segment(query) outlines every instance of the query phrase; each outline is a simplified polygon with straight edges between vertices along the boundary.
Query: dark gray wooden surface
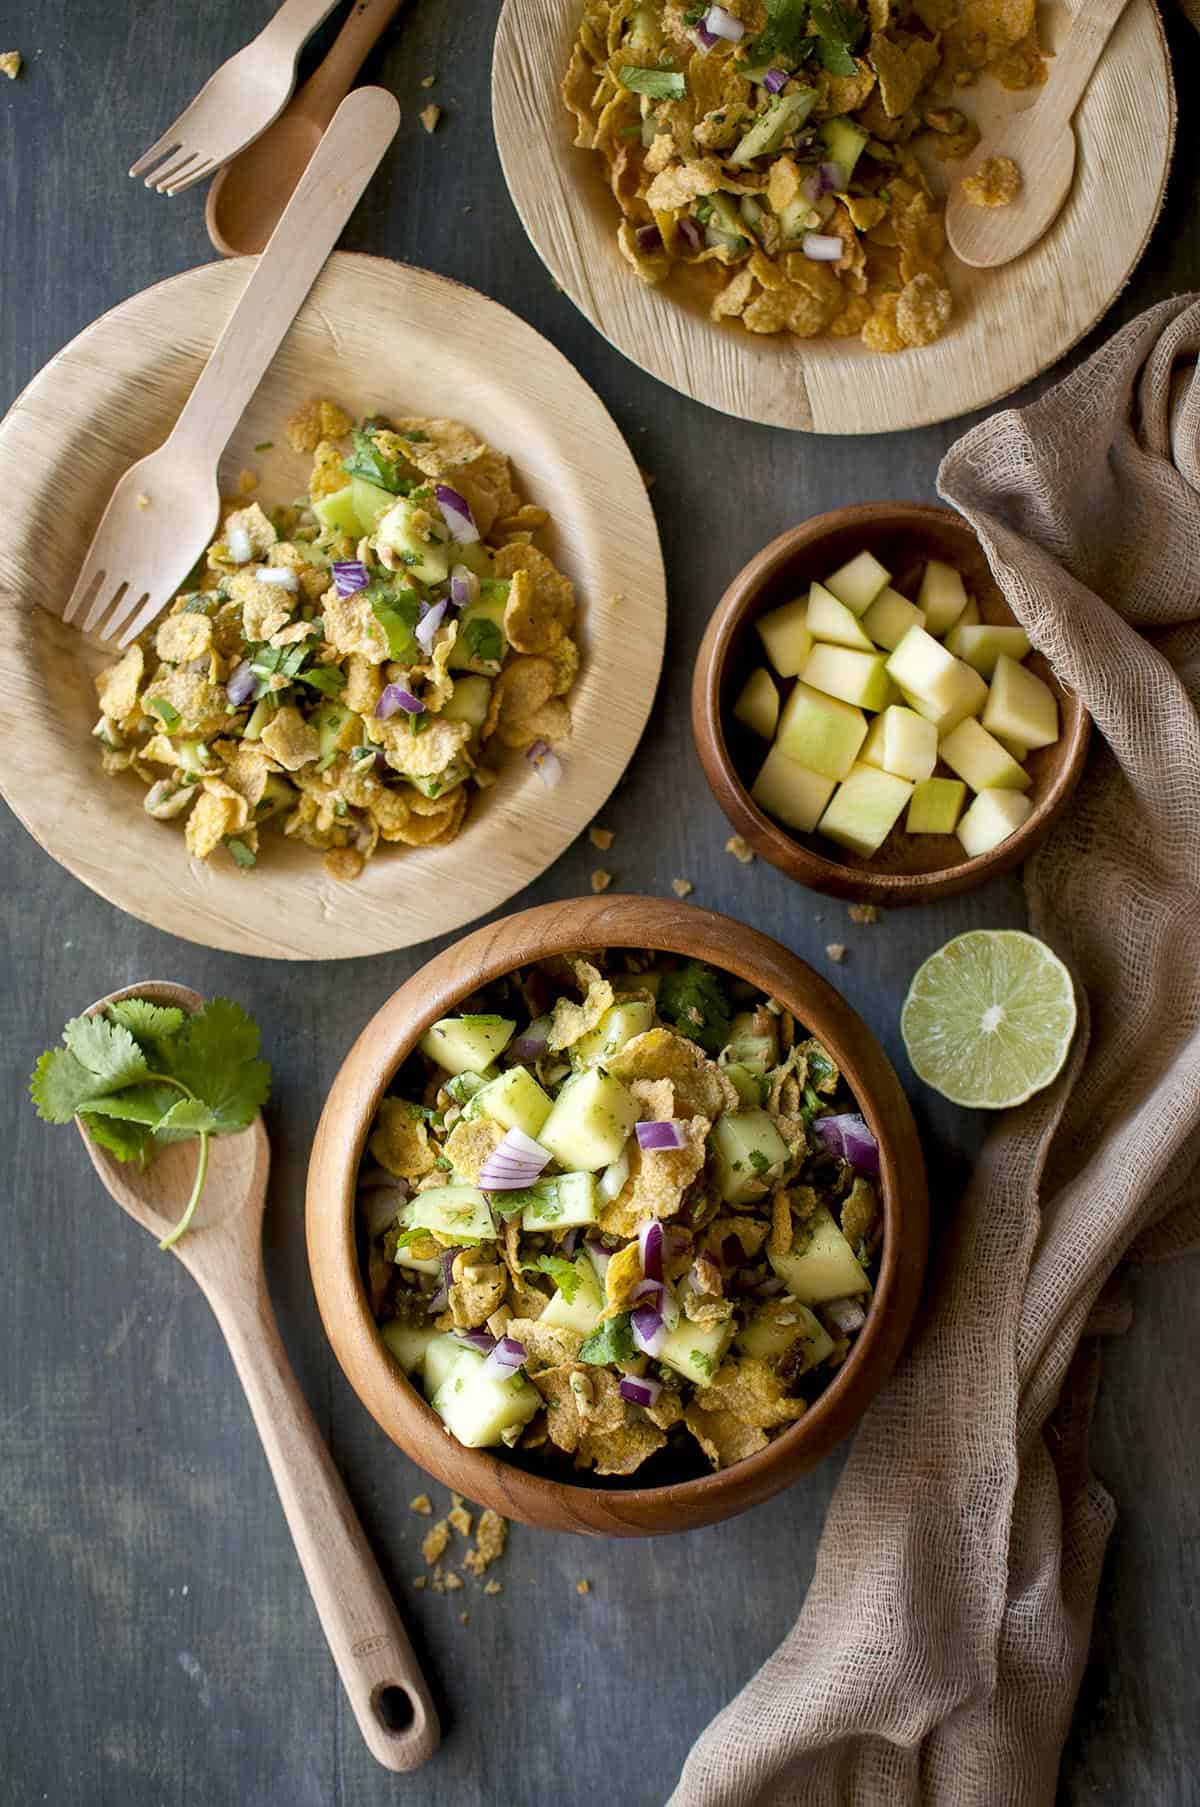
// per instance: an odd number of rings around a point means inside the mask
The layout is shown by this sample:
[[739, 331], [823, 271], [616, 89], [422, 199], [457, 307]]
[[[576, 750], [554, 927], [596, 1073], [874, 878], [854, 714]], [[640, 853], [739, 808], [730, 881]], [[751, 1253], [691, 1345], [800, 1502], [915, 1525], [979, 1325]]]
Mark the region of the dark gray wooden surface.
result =
[[[411, 1592], [424, 1522], [407, 1511], [424, 1478], [382, 1436], [347, 1387], [322, 1338], [306, 1269], [301, 1207], [309, 1139], [328, 1084], [358, 1028], [433, 948], [322, 967], [296, 967], [210, 954], [126, 919], [66, 876], [4, 815], [4, 1138], [11, 1174], [0, 1299], [0, 1799], [14, 1807], [150, 1807], [179, 1802], [304, 1807], [614, 1801], [644, 1807], [665, 1801], [690, 1741], [779, 1641], [800, 1606], [839, 1460], [735, 1523], [656, 1543], [588, 1542], [516, 1529], [498, 1598]], [[662, 893], [682, 873], [703, 901], [772, 931], [827, 971], [826, 942], [851, 948], [837, 979], [900, 1064], [925, 1134], [939, 1207], [951, 1207], [982, 1124], [916, 1087], [898, 1044], [897, 1008], [917, 962], [955, 931], [1022, 922], [1017, 880], [865, 927], [760, 863], [743, 869], [721, 851], [728, 829], [706, 790], [688, 734], [688, 670], [708, 614], [728, 579], [767, 538], [814, 512], [851, 500], [931, 496], [939, 457], [965, 423], [872, 440], [816, 440], [725, 420], [645, 379], [602, 342], [546, 277], [508, 204], [491, 138], [487, 78], [496, 0], [465, 7], [414, 0], [369, 69], [400, 96], [406, 115], [399, 140], [343, 241], [457, 276], [515, 309], [573, 357], [650, 471], [672, 593], [667, 666], [651, 729], [603, 820], [618, 833], [609, 863], [623, 888]], [[289, 1352], [415, 1634], [444, 1708], [445, 1746], [423, 1773], [393, 1780], [372, 1764], [345, 1709], [242, 1399], [207, 1309], [183, 1272], [100, 1195], [74, 1134], [41, 1128], [23, 1094], [29, 1066], [67, 1017], [104, 990], [153, 975], [240, 997], [260, 1017], [277, 1078], [269, 1117], [275, 1164], [266, 1232], [271, 1283]], [[171, 203], [149, 196], [122, 173], [216, 65], [269, 14], [268, 0], [202, 5], [83, 0], [2, 1], [0, 39], [25, 53], [28, 73], [0, 90], [0, 405], [91, 318], [144, 286], [209, 258], [200, 191]], [[1135, 1275], [1135, 1327], [1108, 1355], [1097, 1423], [1095, 1464], [1120, 1503], [1091, 1664], [1064, 1764], [1062, 1802], [1177, 1807], [1200, 1800], [1197, 1699], [1200, 1461], [1196, 1441], [1194, 1263]], [[1200, 205], [1193, 105], [1200, 94], [1200, 43], [1169, 19], [1184, 118], [1168, 206], [1139, 272], [1101, 332], [1159, 298], [1200, 284]], [[581, 892], [599, 859], [584, 840], [527, 893], [530, 904]], [[447, 118], [431, 140], [416, 121], [429, 72]]]

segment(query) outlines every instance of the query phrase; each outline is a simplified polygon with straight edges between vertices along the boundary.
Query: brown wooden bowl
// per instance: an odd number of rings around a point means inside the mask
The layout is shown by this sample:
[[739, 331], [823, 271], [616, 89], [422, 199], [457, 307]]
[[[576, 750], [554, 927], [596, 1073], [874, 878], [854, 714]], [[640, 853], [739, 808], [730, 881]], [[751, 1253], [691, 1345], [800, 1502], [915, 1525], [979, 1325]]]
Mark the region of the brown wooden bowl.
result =
[[[734, 921], [686, 904], [644, 897], [606, 896], [549, 904], [506, 917], [473, 933], [429, 962], [386, 1002], [356, 1041], [335, 1079], [313, 1142], [307, 1190], [307, 1242], [313, 1284], [327, 1335], [350, 1383], [382, 1428], [411, 1458], [448, 1487], [514, 1518], [552, 1530], [630, 1536], [677, 1532], [724, 1519], [768, 1498], [818, 1462], [851, 1430], [896, 1363], [916, 1311], [927, 1254], [928, 1204], [923, 1157], [913, 1117], [892, 1065], [860, 1018], [824, 980], [785, 947]], [[461, 1446], [403, 1375], [382, 1342], [368, 1305], [357, 1238], [356, 1181], [368, 1134], [387, 1085], [426, 1029], [479, 988], [525, 963], [573, 948], [633, 947], [704, 959], [773, 995], [828, 1046], [880, 1145], [884, 1232], [880, 1273], [867, 1320], [842, 1368], [804, 1415], [760, 1452], [720, 1473], [665, 1474], [659, 1486], [553, 1479], [514, 1458]]]
[[955, 835], [909, 835], [898, 825], [873, 859], [854, 855], [815, 835], [801, 836], [760, 811], [749, 789], [766, 753], [765, 743], [733, 718], [732, 706], [748, 674], [766, 658], [754, 626], [758, 617], [822, 580], [861, 549], [869, 550], [891, 571], [894, 587], [913, 597], [924, 562], [935, 557], [959, 569], [987, 624], [1012, 624], [1016, 620], [995, 581], [975, 532], [959, 515], [939, 507], [879, 502], [843, 508], [813, 518], [776, 538], [733, 579], [713, 614], [697, 657], [692, 692], [693, 733], [706, 777], [726, 816], [757, 852], [788, 875], [815, 890], [848, 899], [892, 905], [924, 901], [961, 892], [1021, 863], [1066, 807], [1083, 770], [1090, 734], [1090, 718], [1081, 702], [1065, 690], [1042, 655], [1034, 651], [1025, 663], [1053, 689], [1060, 707], [1060, 740], [1028, 755], [1033, 813], [1021, 828], [990, 852], [969, 859]]

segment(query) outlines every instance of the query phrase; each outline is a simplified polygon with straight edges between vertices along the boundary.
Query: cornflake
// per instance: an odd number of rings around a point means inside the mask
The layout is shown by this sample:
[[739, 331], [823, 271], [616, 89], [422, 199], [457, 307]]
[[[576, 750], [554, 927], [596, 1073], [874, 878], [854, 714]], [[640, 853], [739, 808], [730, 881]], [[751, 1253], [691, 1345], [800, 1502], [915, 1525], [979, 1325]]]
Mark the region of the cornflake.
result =
[[590, 882], [592, 892], [598, 894], [608, 890], [613, 882], [613, 873], [607, 869], [597, 868], [591, 873]]
[[612, 847], [614, 839], [613, 832], [594, 825], [588, 829], [588, 837], [592, 844], [600, 851], [607, 851]]
[[734, 833], [725, 844], [725, 851], [733, 856], [740, 864], [747, 865], [753, 862], [755, 856], [753, 851], [743, 836]]
[[671, 882], [671, 887], [675, 895], [682, 900], [694, 892], [694, 884], [689, 880], [682, 877], [676, 877]]
[[435, 104], [431, 103], [421, 110], [419, 115], [422, 124], [427, 134], [434, 133], [442, 116], [442, 109]]
[[1011, 204], [1021, 192], [1023, 185], [1020, 169], [1012, 158], [1004, 156], [986, 158], [974, 173], [962, 178], [961, 186], [964, 198], [974, 207], [998, 207]]

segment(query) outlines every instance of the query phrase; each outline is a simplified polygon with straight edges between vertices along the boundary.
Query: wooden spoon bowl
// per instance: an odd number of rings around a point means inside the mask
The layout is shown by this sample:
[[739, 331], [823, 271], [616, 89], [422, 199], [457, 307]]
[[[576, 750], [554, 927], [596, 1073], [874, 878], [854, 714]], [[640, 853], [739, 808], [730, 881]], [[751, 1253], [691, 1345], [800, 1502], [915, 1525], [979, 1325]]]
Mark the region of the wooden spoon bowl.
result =
[[1025, 664], [1055, 692], [1060, 712], [1060, 740], [1028, 755], [1033, 812], [1020, 829], [991, 851], [970, 859], [955, 835], [909, 835], [898, 825], [873, 859], [855, 855], [818, 836], [796, 834], [760, 810], [749, 793], [768, 746], [733, 717], [732, 706], [748, 675], [766, 658], [754, 625], [761, 615], [804, 592], [864, 548], [873, 553], [892, 574], [893, 585], [911, 598], [925, 563], [935, 557], [959, 569], [987, 624], [1015, 624], [1015, 618], [992, 575], [976, 534], [960, 516], [943, 508], [882, 502], [843, 508], [814, 518], [774, 540], [735, 577], [715, 609], [697, 657], [692, 692], [693, 733], [708, 783], [731, 823], [761, 856], [807, 887], [842, 898], [891, 905], [920, 902], [962, 892], [1020, 864], [1065, 809], [1082, 773], [1090, 735], [1090, 719], [1082, 703], [1065, 690], [1044, 658], [1034, 651]]
[[[393, 1441], [441, 1483], [511, 1517], [552, 1530], [633, 1537], [685, 1530], [727, 1518], [771, 1496], [818, 1462], [853, 1428], [900, 1355], [915, 1313], [927, 1256], [928, 1206], [924, 1166], [916, 1126], [894, 1070], [861, 1019], [823, 979], [780, 944], [725, 917], [665, 899], [605, 896], [544, 905], [487, 925], [433, 959], [391, 997], [362, 1032], [335, 1079], [319, 1124], [310, 1162], [307, 1201], [308, 1254], [318, 1305], [335, 1354], [360, 1398]], [[357, 1173], [380, 1101], [423, 1032], [480, 988], [525, 963], [574, 949], [632, 948], [675, 953], [707, 961], [773, 995], [830, 1049], [880, 1146], [884, 1234], [881, 1268], [867, 1320], [842, 1367], [804, 1416], [758, 1453], [714, 1475], [699, 1457], [694, 1468], [672, 1467], [668, 1450], [651, 1459], [658, 1483], [551, 1478], [539, 1453], [517, 1458], [459, 1445], [389, 1355], [371, 1313], [364, 1281], [356, 1218]]]

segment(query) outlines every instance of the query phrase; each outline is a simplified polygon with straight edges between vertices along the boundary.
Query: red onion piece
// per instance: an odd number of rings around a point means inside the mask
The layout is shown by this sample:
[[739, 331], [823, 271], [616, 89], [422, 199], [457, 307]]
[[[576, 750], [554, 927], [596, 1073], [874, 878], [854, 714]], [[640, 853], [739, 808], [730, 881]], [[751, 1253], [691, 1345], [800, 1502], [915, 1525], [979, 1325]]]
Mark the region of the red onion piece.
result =
[[624, 1376], [619, 1384], [618, 1389], [619, 1395], [628, 1402], [638, 1406], [645, 1407], [653, 1405], [661, 1393], [663, 1383], [648, 1377], [640, 1377]]
[[450, 600], [455, 607], [463, 607], [473, 602], [478, 597], [480, 585], [479, 576], [465, 565], [459, 564], [452, 568], [450, 576]]
[[825, 1316], [829, 1318], [840, 1331], [847, 1334], [852, 1334], [860, 1329], [866, 1321], [866, 1315], [860, 1302], [850, 1298], [842, 1298], [827, 1302], [822, 1308]]
[[490, 1378], [504, 1379], [512, 1376], [526, 1361], [528, 1353], [524, 1345], [512, 1338], [505, 1336], [498, 1341], [486, 1358], [481, 1372]]
[[841, 238], [835, 235], [825, 235], [813, 232], [804, 234], [801, 243], [802, 253], [807, 260], [818, 262], [836, 262], [845, 254], [845, 247]]
[[561, 759], [545, 741], [537, 740], [527, 750], [525, 756], [527, 761], [533, 768], [547, 789], [554, 789], [561, 783], [564, 771]]
[[480, 536], [466, 498], [458, 491], [446, 484], [436, 484], [435, 496], [454, 540], [461, 544], [477, 542]]
[[635, 238], [638, 249], [645, 253], [651, 253], [662, 248], [662, 239], [660, 231], [656, 224], [646, 224], [635, 229]]
[[343, 599], [366, 587], [370, 580], [366, 565], [361, 561], [334, 561], [331, 566], [338, 597]]
[[649, 1306], [635, 1308], [632, 1314], [631, 1325], [635, 1346], [645, 1354], [656, 1357], [660, 1352], [666, 1337], [666, 1328], [662, 1315]]
[[680, 1124], [674, 1120], [654, 1120], [638, 1123], [635, 1127], [638, 1142], [643, 1151], [667, 1150], [680, 1149], [686, 1146], [686, 1138]]
[[770, 93], [775, 94], [780, 92], [789, 78], [786, 72], [777, 68], [769, 68], [763, 78], [763, 85]]
[[519, 1061], [536, 1061], [546, 1051], [551, 1020], [547, 1017], [534, 1020], [525, 1030], [510, 1043], [507, 1052], [512, 1055]]
[[480, 1171], [478, 1183], [482, 1189], [495, 1191], [518, 1190], [532, 1184], [552, 1158], [548, 1150], [516, 1128], [510, 1128], [502, 1141], [484, 1163]]
[[229, 702], [237, 707], [241, 707], [251, 699], [257, 686], [257, 680], [251, 669], [249, 661], [244, 659], [236, 667], [226, 684], [226, 691]]
[[702, 24], [702, 31], [730, 42], [738, 43], [744, 35], [746, 29], [742, 22], [720, 5], [716, 4], [710, 6]]
[[695, 36], [701, 48], [706, 52], [712, 49], [719, 40], [718, 35], [708, 30], [702, 25], [696, 29]]
[[656, 1219], [651, 1219], [639, 1228], [639, 1249], [643, 1274], [650, 1280], [658, 1282], [663, 1281], [663, 1262], [665, 1238], [662, 1223]]
[[387, 720], [402, 710], [411, 715], [419, 715], [424, 713], [424, 704], [408, 690], [391, 682], [384, 689], [374, 712], [376, 719]]
[[432, 654], [435, 639], [448, 607], [447, 601], [443, 599], [429, 607], [418, 622], [414, 632], [416, 640], [427, 656]]
[[839, 1115], [816, 1118], [812, 1127], [828, 1150], [844, 1159], [856, 1171], [873, 1177], [880, 1174], [879, 1148], [876, 1139], [860, 1113], [846, 1113]]
[[660, 1280], [647, 1277], [638, 1283], [629, 1296], [631, 1302], [635, 1304], [644, 1303], [661, 1315], [665, 1315], [662, 1309], [665, 1290], [664, 1283]]
[[456, 1339], [465, 1346], [483, 1355], [489, 1355], [497, 1346], [496, 1339], [486, 1332], [481, 1330], [456, 1332]]
[[691, 251], [698, 252], [703, 248], [703, 237], [696, 223], [688, 216], [683, 216], [677, 222], [677, 229]]
[[581, 1227], [575, 1226], [568, 1230], [561, 1239], [560, 1248], [562, 1255], [569, 1259], [574, 1257], [581, 1234]]
[[762, 1298], [769, 1298], [775, 1296], [784, 1290], [784, 1282], [778, 1275], [772, 1275], [749, 1289], [756, 1296]]

